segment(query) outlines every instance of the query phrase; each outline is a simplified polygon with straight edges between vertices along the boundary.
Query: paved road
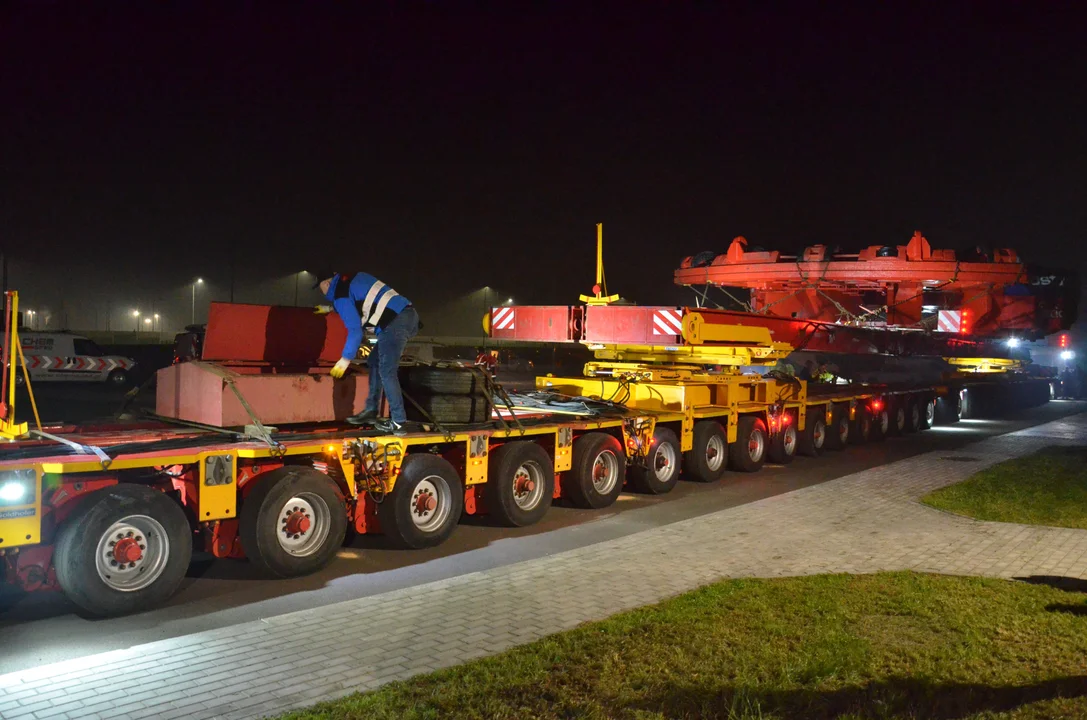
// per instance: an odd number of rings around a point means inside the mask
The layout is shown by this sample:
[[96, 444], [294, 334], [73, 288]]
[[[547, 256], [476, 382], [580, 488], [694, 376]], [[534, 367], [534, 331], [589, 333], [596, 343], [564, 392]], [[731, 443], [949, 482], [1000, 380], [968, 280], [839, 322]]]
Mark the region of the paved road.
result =
[[789, 467], [768, 467], [755, 475], [731, 474], [714, 486], [682, 482], [672, 494], [659, 498], [625, 493], [614, 507], [603, 513], [556, 506], [537, 527], [512, 530], [490, 526], [486, 521], [466, 520], [446, 545], [423, 552], [387, 549], [380, 537], [363, 537], [343, 549], [338, 560], [320, 574], [286, 581], [268, 581], [254, 576], [246, 562], [196, 560], [181, 591], [166, 607], [136, 616], [111, 620], [90, 620], [80, 617], [60, 594], [0, 594], [0, 673], [248, 622], [483, 571], [586, 546], [757, 501], [934, 450], [954, 450], [969, 443], [1085, 411], [1087, 402], [1056, 402], [1023, 413], [1015, 419], [969, 421], [917, 435], [854, 448], [815, 459], [799, 458]]

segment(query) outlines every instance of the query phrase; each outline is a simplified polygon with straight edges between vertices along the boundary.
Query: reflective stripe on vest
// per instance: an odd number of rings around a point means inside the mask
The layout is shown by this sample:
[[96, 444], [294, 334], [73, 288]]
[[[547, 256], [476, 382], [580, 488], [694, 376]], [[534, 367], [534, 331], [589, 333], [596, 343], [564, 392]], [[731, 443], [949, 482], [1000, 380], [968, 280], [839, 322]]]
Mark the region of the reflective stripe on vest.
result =
[[373, 285], [369, 289], [361, 307], [360, 314], [364, 324], [368, 323], [374, 301], [382, 290], [386, 287], [383, 282], [375, 280]]
[[388, 292], [384, 293], [366, 321], [368, 324], [376, 326], [385, 311], [388, 304], [393, 298], [398, 297], [398, 293], [387, 287]]

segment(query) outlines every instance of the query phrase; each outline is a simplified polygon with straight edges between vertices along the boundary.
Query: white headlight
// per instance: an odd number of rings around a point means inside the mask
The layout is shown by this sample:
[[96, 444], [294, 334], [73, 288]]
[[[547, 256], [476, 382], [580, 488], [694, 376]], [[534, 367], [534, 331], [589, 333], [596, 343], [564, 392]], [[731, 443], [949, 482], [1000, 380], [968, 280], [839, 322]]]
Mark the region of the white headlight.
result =
[[35, 498], [36, 475], [33, 470], [0, 471], [0, 505], [19, 505], [32, 503]]
[[13, 504], [23, 499], [27, 494], [27, 489], [24, 483], [16, 480], [14, 481], [7, 481], [0, 485], [0, 502], [10, 503]]
[[1074, 351], [1066, 350], [1061, 352], [1060, 357], [1064, 360], [1069, 360], [1074, 359], [1075, 355]]

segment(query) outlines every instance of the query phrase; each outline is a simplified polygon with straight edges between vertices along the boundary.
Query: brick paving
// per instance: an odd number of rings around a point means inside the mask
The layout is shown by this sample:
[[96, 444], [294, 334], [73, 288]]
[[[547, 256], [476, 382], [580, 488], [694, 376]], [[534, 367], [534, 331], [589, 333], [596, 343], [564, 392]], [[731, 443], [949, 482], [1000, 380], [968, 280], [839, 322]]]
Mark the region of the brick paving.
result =
[[0, 719], [9, 720], [59, 718], [178, 718], [235, 720], [264, 717], [496, 653], [527, 642], [728, 577], [770, 577], [833, 572], [865, 573], [906, 569], [929, 572], [1014, 578], [1035, 575], [1087, 579], [1087, 531], [974, 521], [933, 510], [916, 502], [925, 493], [961, 480], [980, 469], [1049, 445], [1083, 443], [1087, 438], [1087, 413], [947, 451], [936, 451], [760, 501], [543, 558], [414, 587], [0, 676]]

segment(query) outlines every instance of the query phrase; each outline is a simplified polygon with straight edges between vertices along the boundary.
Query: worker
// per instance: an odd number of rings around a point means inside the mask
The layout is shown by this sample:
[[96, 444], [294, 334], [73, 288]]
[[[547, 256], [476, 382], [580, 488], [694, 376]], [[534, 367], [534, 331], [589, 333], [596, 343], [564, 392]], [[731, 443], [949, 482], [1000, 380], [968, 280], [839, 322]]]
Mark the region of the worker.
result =
[[371, 275], [361, 272], [353, 274], [339, 273], [326, 275], [315, 285], [333, 305], [318, 305], [315, 312], [325, 315], [335, 310], [345, 325], [347, 337], [340, 359], [329, 372], [333, 378], [342, 378], [360, 349], [366, 329], [373, 327], [377, 342], [369, 355], [369, 393], [364, 409], [358, 414], [347, 418], [348, 423], [359, 425], [377, 421], [382, 388], [389, 405], [391, 425], [385, 429], [395, 432], [403, 431], [407, 422], [403, 397], [398, 378], [400, 359], [409, 340], [417, 334], [419, 327], [419, 316], [409, 300]]
[[478, 352], [475, 361], [475, 365], [489, 374], [494, 379], [497, 373], [497, 360], [494, 355], [488, 352], [483, 348], [478, 348]]

